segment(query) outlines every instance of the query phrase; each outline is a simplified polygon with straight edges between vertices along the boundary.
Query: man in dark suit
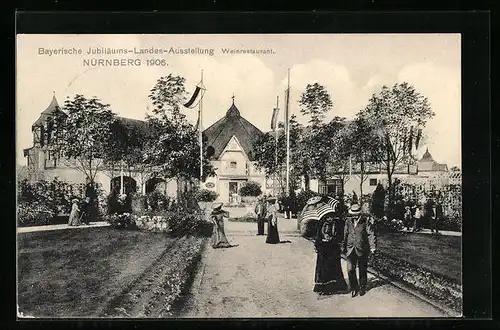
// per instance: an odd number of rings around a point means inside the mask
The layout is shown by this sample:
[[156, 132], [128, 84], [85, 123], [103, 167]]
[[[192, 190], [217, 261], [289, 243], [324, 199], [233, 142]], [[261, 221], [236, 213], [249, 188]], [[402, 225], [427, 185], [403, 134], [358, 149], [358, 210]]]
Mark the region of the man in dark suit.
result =
[[257, 217], [258, 225], [258, 231], [257, 235], [264, 235], [265, 217], [267, 212], [266, 208], [266, 204], [264, 199], [265, 198], [261, 197], [257, 200], [256, 206], [254, 211]]
[[87, 225], [90, 223], [91, 211], [91, 204], [90, 197], [86, 197], [82, 202], [82, 205], [80, 206], [81, 212], [81, 221], [82, 223]]
[[429, 215], [431, 226], [431, 232], [438, 234], [439, 234], [438, 225], [441, 220], [442, 220], [443, 214], [443, 209], [441, 203], [434, 200], [433, 201], [432, 205], [429, 211]]
[[[365, 294], [367, 281], [367, 274], [368, 258], [371, 253], [375, 252], [376, 246], [376, 237], [372, 223], [368, 221], [367, 217], [361, 213], [361, 208], [359, 204], [352, 204], [348, 212], [348, 217], [345, 224], [344, 237], [342, 244], [342, 251], [346, 256], [349, 284], [352, 297], [356, 297], [358, 293], [362, 296]], [[359, 286], [356, 274], [357, 265], [359, 268]]]

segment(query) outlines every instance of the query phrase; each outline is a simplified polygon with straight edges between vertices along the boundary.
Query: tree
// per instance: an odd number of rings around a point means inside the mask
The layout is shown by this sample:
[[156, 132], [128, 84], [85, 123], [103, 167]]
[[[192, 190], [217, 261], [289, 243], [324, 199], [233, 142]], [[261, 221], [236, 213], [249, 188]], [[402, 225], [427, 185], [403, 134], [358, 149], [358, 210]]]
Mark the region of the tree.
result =
[[[283, 165], [286, 161], [286, 141], [284, 141], [285, 137], [282, 130], [278, 130], [278, 143], [276, 146], [276, 139], [273, 133], [268, 132], [258, 137], [254, 144], [256, 167], [259, 170], [263, 171], [267, 177], [277, 177], [281, 187], [283, 187], [281, 174], [280, 172], [283, 167]], [[277, 153], [278, 153], [277, 162], [276, 161], [276, 147], [278, 148]], [[279, 172], [280, 175], [276, 176]]]
[[300, 110], [303, 115], [310, 116], [309, 125], [301, 131], [297, 156], [294, 163], [298, 171], [304, 179], [306, 190], [309, 190], [311, 178], [316, 178], [325, 179], [327, 174], [329, 154], [331, 154], [333, 137], [337, 128], [339, 118], [334, 119], [330, 123], [324, 124], [323, 121], [326, 115], [333, 107], [333, 103], [327, 90], [321, 84], [315, 83], [306, 85], [306, 90], [302, 93], [299, 102]]
[[379, 183], [376, 188], [372, 196], [371, 208], [371, 212], [375, 217], [379, 218], [379, 219], [383, 217], [384, 213], [384, 209], [385, 193], [384, 187]]
[[[150, 128], [151, 135], [147, 142], [144, 152], [144, 161], [152, 166], [152, 171], [162, 178], [171, 178], [184, 179], [191, 182], [194, 178], [199, 178], [200, 160], [199, 149], [200, 151], [198, 129], [186, 121], [186, 116], [180, 111], [180, 105], [185, 99], [184, 77], [169, 75], [158, 79], [149, 96], [154, 106], [153, 114], [146, 117]], [[206, 157], [206, 146], [204, 146], [203, 169], [203, 181], [207, 177], [215, 174], [213, 167]]]
[[313, 126], [318, 126], [323, 120], [326, 114], [332, 109], [333, 105], [329, 94], [327, 90], [321, 85], [317, 83], [312, 84], [308, 84], [305, 91], [301, 95], [299, 102], [301, 108], [300, 110], [302, 114], [310, 116], [309, 123]]
[[369, 167], [377, 158], [378, 154], [377, 149], [380, 143], [379, 138], [375, 131], [362, 116], [357, 116], [354, 121], [345, 126], [340, 132], [339, 137], [337, 140], [336, 156], [340, 159], [349, 159], [355, 166], [353, 173], [355, 175], [359, 178], [360, 196], [361, 202], [362, 204], [363, 192], [363, 184], [368, 179]]
[[239, 194], [242, 196], [251, 196], [255, 197], [261, 195], [262, 191], [260, 186], [257, 182], [249, 181], [248, 180], [240, 189]]
[[148, 144], [149, 136], [148, 132], [150, 132], [149, 127], [140, 127], [136, 125], [129, 125], [125, 123], [122, 123], [127, 133], [126, 138], [122, 140], [121, 146], [123, 153], [122, 162], [123, 160], [130, 177], [133, 170], [138, 176], [140, 187], [144, 185], [146, 181], [153, 178], [151, 164], [144, 159], [145, 147]]
[[[282, 192], [285, 192], [286, 186], [284, 172], [286, 169], [286, 137], [284, 133], [284, 128], [283, 123], [279, 123], [277, 132], [278, 136], [277, 152], [278, 150], [278, 162], [275, 161], [276, 154], [276, 139], [274, 131], [266, 133], [257, 139], [254, 144], [255, 155], [254, 155], [256, 163], [255, 167], [265, 173], [267, 177], [274, 177], [277, 173], [278, 183], [280, 184]], [[303, 127], [296, 121], [296, 117], [292, 115], [289, 122], [290, 128], [291, 172], [290, 178], [291, 186], [293, 188], [296, 184], [296, 175], [297, 153], [300, 135]]]
[[422, 130], [425, 126], [427, 121], [434, 116], [427, 98], [423, 96], [412, 86], [405, 82], [396, 84], [391, 88], [383, 86], [378, 94], [373, 95], [365, 109], [360, 114], [374, 130], [378, 136], [380, 143], [377, 149], [378, 154], [377, 158], [384, 168], [388, 178], [389, 200], [392, 200], [393, 193], [393, 173], [398, 166], [403, 165], [412, 161], [412, 152], [413, 146], [418, 144]]
[[59, 124], [60, 133], [57, 139], [57, 148], [64, 158], [72, 164], [85, 175], [87, 182], [91, 187], [95, 187], [95, 178], [99, 170], [101, 170], [108, 151], [112, 149], [110, 143], [112, 140], [112, 126], [116, 121], [116, 115], [109, 109], [109, 105], [101, 103], [100, 100], [95, 97], [88, 99], [81, 95], [75, 95], [75, 97], [66, 101], [64, 106], [67, 116], [64, 121]]

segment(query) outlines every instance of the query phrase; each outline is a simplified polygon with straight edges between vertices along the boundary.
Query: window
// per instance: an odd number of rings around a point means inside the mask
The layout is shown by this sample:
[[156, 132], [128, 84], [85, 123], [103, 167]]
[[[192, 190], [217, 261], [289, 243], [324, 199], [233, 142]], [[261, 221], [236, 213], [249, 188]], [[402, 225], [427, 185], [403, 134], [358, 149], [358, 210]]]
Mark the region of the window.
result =
[[370, 186], [377, 186], [378, 182], [377, 183], [377, 179], [370, 179]]
[[230, 164], [230, 168], [231, 168], [235, 169], [237, 166], [237, 162], [233, 161], [231, 161]]

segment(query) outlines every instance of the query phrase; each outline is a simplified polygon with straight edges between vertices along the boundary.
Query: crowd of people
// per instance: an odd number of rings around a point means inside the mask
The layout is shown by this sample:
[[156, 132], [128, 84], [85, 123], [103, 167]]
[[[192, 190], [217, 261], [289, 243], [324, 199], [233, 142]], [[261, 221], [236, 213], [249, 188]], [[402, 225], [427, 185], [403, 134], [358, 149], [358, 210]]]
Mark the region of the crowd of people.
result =
[[[418, 203], [414, 202], [405, 204], [401, 201], [397, 201], [394, 208], [395, 210], [394, 214], [390, 215], [394, 219], [403, 221], [403, 227], [406, 231], [417, 232], [422, 230], [424, 225], [424, 219], [427, 226], [431, 231], [433, 233], [439, 234], [439, 226], [444, 217], [444, 209], [440, 200], [436, 198], [428, 198], [425, 203]], [[388, 219], [386, 215], [384, 219]]]
[[[332, 212], [328, 213], [319, 220], [314, 241], [315, 250], [317, 254], [315, 273], [315, 283], [313, 291], [323, 295], [343, 293], [349, 288], [352, 298], [366, 293], [368, 256], [376, 251], [376, 239], [373, 220], [363, 213], [359, 204], [350, 204], [348, 208], [342, 200], [338, 200]], [[277, 222], [278, 202], [276, 198], [270, 197], [262, 197], [257, 200], [254, 211], [257, 217], [257, 236], [264, 235], [265, 224], [267, 221], [267, 231], [266, 244], [272, 244], [284, 243], [279, 238]], [[211, 219], [214, 224], [211, 246], [215, 248], [226, 248], [234, 246], [229, 243], [224, 230], [224, 218], [229, 218], [229, 213], [222, 209], [223, 203], [215, 203], [211, 215]], [[324, 203], [323, 198], [318, 196], [308, 200], [307, 207], [313, 208]], [[341, 266], [341, 256], [343, 252], [347, 262], [347, 267], [349, 286], [345, 280]], [[359, 267], [359, 281], [357, 274]]]
[[[277, 199], [274, 197], [259, 197], [255, 207], [255, 213], [257, 217], [258, 232], [257, 233], [258, 236], [264, 235], [264, 229], [266, 221], [267, 223], [267, 231], [266, 244], [274, 244], [283, 243], [279, 237], [277, 220], [278, 218], [278, 210], [279, 208]], [[229, 213], [222, 209], [223, 203], [214, 203], [212, 212], [211, 212], [210, 217], [214, 225], [211, 243], [213, 248], [223, 248], [234, 247], [229, 242], [225, 234], [224, 225], [224, 218], [229, 218]]]

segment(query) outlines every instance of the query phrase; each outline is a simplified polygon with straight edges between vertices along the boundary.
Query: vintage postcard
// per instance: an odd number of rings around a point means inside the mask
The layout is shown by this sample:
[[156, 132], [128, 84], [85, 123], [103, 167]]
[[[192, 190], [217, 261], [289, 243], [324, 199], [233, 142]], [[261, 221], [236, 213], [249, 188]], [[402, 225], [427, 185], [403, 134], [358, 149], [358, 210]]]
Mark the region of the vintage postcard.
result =
[[16, 45], [17, 279], [18, 318], [242, 318], [459, 317], [462, 313], [461, 47], [461, 34], [176, 34], [17, 34]]

